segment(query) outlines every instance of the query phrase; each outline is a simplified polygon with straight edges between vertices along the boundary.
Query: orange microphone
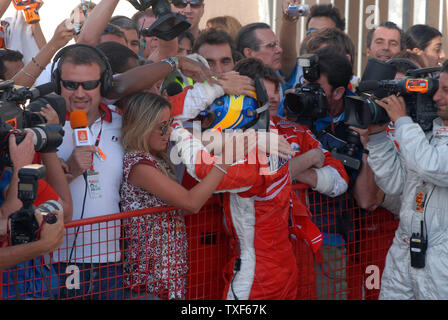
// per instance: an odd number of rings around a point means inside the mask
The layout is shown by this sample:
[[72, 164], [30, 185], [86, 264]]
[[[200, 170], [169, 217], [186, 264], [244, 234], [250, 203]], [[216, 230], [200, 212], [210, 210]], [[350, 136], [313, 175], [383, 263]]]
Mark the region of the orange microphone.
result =
[[74, 110], [70, 115], [70, 124], [73, 131], [74, 142], [76, 147], [81, 146], [88, 146], [92, 145], [92, 141], [89, 128], [88, 127], [88, 120], [85, 111], [81, 110]]

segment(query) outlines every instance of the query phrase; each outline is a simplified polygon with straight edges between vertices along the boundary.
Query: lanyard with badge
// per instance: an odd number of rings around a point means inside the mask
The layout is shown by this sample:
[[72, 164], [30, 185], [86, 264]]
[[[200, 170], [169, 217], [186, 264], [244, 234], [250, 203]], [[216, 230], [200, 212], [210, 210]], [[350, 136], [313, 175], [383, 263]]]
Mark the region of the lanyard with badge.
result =
[[105, 161], [106, 157], [99, 147], [100, 142], [102, 133], [103, 125], [103, 117], [101, 117], [101, 125], [100, 130], [96, 139], [95, 144], [96, 152], [92, 156], [92, 162], [91, 166], [87, 171], [86, 180], [90, 198], [93, 199], [97, 199], [102, 197], [102, 190], [100, 182], [100, 177], [99, 172], [96, 172], [93, 165], [93, 158], [95, 154], [101, 161]]

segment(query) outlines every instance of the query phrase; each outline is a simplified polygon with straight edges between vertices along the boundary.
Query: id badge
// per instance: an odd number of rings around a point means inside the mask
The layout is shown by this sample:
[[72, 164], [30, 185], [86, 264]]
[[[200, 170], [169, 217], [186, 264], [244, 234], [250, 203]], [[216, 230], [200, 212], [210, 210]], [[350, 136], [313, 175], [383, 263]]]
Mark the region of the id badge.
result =
[[418, 186], [416, 189], [415, 199], [415, 203], [414, 210], [419, 213], [424, 213], [426, 198], [427, 189], [423, 186]]
[[87, 174], [87, 184], [90, 198], [93, 199], [101, 198], [102, 196], [102, 191], [100, 183], [99, 174], [98, 172], [93, 171], [89, 170]]

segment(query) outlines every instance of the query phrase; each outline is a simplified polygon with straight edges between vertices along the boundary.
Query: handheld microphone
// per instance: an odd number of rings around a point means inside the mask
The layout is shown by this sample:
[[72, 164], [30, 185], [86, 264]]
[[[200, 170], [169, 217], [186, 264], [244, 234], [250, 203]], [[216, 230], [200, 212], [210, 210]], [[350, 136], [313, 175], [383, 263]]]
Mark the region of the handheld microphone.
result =
[[86, 113], [82, 110], [74, 110], [70, 115], [70, 124], [73, 131], [74, 142], [76, 147], [83, 146], [88, 146], [92, 145], [92, 141], [89, 128], [88, 127], [88, 122]]
[[33, 100], [47, 95], [52, 93], [56, 90], [56, 86], [54, 82], [50, 82], [35, 87], [35, 88], [30, 90], [31, 96], [29, 96], [30, 100]]

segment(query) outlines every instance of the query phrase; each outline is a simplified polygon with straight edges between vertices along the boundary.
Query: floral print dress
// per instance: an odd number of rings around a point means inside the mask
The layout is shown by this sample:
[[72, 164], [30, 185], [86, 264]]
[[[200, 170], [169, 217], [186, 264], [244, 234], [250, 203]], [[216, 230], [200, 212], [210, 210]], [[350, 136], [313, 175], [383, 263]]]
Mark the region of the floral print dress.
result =
[[[134, 291], [139, 290], [163, 299], [184, 299], [186, 291], [186, 275], [188, 271], [187, 258], [188, 245], [184, 218], [181, 210], [173, 210], [168, 212], [148, 214], [124, 220], [125, 258], [125, 281], [126, 287], [131, 287]], [[156, 196], [139, 187], [134, 186], [128, 182], [128, 177], [133, 166], [140, 163], [144, 163], [160, 170], [159, 164], [165, 165], [166, 170], [170, 171], [168, 164], [161, 159], [158, 163], [150, 153], [131, 152], [124, 155], [123, 178], [120, 189], [121, 203], [121, 211], [127, 211], [164, 206], [169, 206]]]

